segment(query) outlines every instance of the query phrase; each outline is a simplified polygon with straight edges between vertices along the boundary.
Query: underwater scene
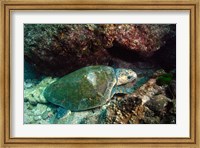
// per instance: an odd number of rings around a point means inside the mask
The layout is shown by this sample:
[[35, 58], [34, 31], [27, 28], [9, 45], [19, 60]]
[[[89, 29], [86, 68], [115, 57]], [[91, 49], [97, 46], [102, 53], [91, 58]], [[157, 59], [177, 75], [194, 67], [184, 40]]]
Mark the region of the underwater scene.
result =
[[24, 124], [176, 124], [176, 24], [24, 24], [24, 120]]

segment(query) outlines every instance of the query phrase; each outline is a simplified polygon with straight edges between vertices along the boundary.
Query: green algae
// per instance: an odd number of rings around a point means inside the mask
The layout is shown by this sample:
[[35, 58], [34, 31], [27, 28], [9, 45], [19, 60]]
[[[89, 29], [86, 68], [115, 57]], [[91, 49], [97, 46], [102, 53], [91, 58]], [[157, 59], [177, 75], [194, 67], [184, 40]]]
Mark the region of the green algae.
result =
[[173, 78], [173, 75], [171, 73], [168, 73], [164, 74], [158, 77], [156, 81], [157, 85], [161, 86], [164, 85], [169, 85], [171, 82]]

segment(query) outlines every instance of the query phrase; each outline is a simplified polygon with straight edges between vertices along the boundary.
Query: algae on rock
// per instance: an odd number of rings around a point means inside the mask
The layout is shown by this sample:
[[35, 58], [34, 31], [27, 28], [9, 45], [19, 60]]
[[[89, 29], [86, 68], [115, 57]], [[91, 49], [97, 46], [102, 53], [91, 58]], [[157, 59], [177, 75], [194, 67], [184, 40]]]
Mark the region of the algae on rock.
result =
[[47, 100], [44, 98], [43, 93], [44, 89], [50, 84], [56, 81], [57, 79], [58, 78], [47, 77], [45, 78], [38, 84], [37, 85], [30, 88], [24, 90], [24, 101], [28, 101], [32, 104], [43, 103], [47, 103]]

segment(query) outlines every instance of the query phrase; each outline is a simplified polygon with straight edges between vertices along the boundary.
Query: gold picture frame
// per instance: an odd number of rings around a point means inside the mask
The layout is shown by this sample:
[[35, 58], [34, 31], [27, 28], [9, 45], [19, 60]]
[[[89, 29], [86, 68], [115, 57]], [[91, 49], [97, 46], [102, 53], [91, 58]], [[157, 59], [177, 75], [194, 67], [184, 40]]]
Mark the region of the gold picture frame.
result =
[[[111, 0], [98, 0], [94, 1], [90, 0], [78, 0], [70, 1], [60, 0], [56, 1], [52, 0], [0, 0], [1, 8], [0, 14], [1, 18], [1, 23], [0, 58], [1, 61], [0, 66], [1, 75], [0, 80], [1, 84], [0, 91], [1, 96], [0, 101], [0, 129], [1, 147], [12, 147], [16, 146], [21, 147], [28, 147], [32, 146], [37, 147], [56, 147], [60, 146], [77, 147], [125, 147], [170, 147], [200, 147], [199, 141], [200, 141], [199, 133], [200, 121], [199, 103], [200, 91], [198, 91], [200, 82], [200, 60], [200, 42], [199, 37], [200, 35], [199, 30], [200, 26], [199, 21], [200, 6], [198, 0], [183, 1], [181, 0], [172, 1], [166, 0], [159, 1], [159, 0], [148, 1], [144, 0], [136, 1], [138, 0], [117, 0], [119, 1]], [[181, 10], [190, 10], [190, 83], [190, 138], [29, 138], [25, 137], [21, 138], [11, 138], [10, 135], [11, 130], [10, 123], [10, 85], [10, 12], [18, 10], [70, 10], [68, 9], [79, 10], [145, 10]]]

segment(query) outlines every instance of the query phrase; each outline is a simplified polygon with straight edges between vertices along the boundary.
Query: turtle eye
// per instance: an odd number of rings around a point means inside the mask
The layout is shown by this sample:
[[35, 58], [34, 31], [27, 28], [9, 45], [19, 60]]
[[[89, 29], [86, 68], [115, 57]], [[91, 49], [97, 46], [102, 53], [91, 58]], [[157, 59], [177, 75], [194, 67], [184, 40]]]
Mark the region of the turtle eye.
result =
[[129, 76], [126, 78], [130, 79], [133, 77]]

